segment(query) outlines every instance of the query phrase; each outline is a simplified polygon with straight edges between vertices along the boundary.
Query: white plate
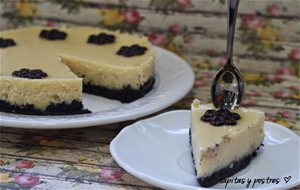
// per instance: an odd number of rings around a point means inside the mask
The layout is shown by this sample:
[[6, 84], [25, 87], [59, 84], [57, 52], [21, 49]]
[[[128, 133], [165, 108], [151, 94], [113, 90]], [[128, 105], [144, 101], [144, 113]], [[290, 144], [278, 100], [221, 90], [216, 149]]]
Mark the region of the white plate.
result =
[[[133, 175], [151, 184], [161, 188], [169, 189], [188, 190], [205, 189], [198, 186], [192, 162], [189, 140], [189, 135], [190, 111], [171, 111], [152, 118], [140, 121], [123, 129], [110, 144], [110, 150], [113, 157], [120, 166]], [[254, 188], [269, 189], [286, 189], [300, 184], [299, 173], [300, 169], [299, 164], [299, 154], [300, 138], [291, 131], [277, 124], [269, 122], [265, 122], [264, 128], [266, 136], [264, 140], [262, 150], [255, 159], [252, 160], [249, 166], [233, 176], [242, 179], [251, 179], [250, 187], [251, 189], [255, 178], [257, 183], [254, 184]], [[232, 183], [228, 184], [227, 189], [246, 189], [246, 183], [241, 182], [236, 184]], [[279, 179], [279, 183], [259, 184], [258, 180], [269, 177]], [[222, 189], [225, 187], [225, 183], [219, 183], [211, 188]], [[291, 177], [287, 183], [283, 179], [288, 180], [289, 175]], [[234, 179], [233, 177], [228, 179]]]
[[127, 104], [123, 104], [118, 101], [111, 100], [97, 96], [86, 94], [83, 95], [83, 99], [84, 107], [90, 109], [93, 113], [89, 114], [65, 116], [37, 116], [10, 114], [0, 112], [0, 126], [16, 127], [21, 128], [47, 129], [70, 128], [84, 127], [91, 126], [114, 123], [138, 118], [161, 110], [171, 105], [181, 99], [189, 92], [193, 85], [194, 81], [194, 74], [191, 68], [184, 60], [172, 53], [157, 47], [155, 47], [155, 77], [156, 81], [152, 90], [142, 98]]

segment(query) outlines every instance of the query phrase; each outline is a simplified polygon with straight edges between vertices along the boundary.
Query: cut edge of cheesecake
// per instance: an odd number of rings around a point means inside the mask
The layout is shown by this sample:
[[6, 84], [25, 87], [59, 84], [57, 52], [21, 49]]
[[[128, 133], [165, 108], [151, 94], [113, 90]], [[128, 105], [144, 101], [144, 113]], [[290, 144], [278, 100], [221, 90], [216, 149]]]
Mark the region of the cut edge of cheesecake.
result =
[[83, 108], [82, 99], [82, 78], [77, 78], [43, 79], [30, 79], [18, 78], [7, 76], [0, 76], [1, 85], [0, 94], [0, 111], [10, 113], [15, 113], [31, 115], [66, 115], [79, 114], [90, 113], [90, 111]]
[[194, 100], [191, 106], [191, 117], [190, 140], [195, 171], [200, 186], [206, 187], [210, 187], [218, 183], [222, 180], [233, 175], [248, 166], [252, 158], [256, 156], [256, 152], [263, 142], [264, 136], [263, 126], [264, 122], [264, 113], [260, 111], [252, 109], [240, 108], [233, 111], [239, 113], [242, 117], [236, 126], [226, 126], [216, 127], [200, 120], [200, 118], [207, 109], [216, 109], [212, 104], [200, 105], [200, 100]]

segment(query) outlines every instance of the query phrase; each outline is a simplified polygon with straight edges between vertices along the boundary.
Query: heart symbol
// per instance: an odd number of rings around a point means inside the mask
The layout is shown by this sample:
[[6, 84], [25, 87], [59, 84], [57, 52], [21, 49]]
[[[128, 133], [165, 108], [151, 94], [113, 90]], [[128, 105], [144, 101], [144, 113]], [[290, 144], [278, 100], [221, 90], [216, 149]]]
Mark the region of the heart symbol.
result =
[[284, 177], [284, 180], [287, 184], [288, 182], [291, 178], [291, 176], [287, 176], [289, 177]]

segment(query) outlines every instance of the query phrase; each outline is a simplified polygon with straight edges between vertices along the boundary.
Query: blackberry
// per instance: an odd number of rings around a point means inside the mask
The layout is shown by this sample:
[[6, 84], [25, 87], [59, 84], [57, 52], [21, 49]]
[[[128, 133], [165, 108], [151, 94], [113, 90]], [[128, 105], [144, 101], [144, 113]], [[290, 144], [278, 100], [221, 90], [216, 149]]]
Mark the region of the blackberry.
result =
[[143, 55], [144, 53], [147, 49], [148, 48], [140, 46], [137, 44], [135, 44], [131, 46], [133, 52], [135, 52], [135, 55]]
[[201, 118], [202, 121], [206, 122], [210, 122], [211, 118], [211, 116], [207, 115], [203, 115]]
[[233, 77], [232, 73], [228, 72], [226, 72], [223, 76], [223, 81], [226, 83], [232, 83], [233, 79]]
[[13, 46], [17, 45], [16, 44], [14, 40], [9, 38], [8, 39], [0, 38], [0, 48], [5, 48]]
[[103, 45], [113, 43], [115, 42], [115, 36], [110, 34], [102, 33], [97, 34], [99, 35], [95, 35], [93, 34], [88, 37], [87, 43], [99, 45]]
[[226, 120], [231, 120], [235, 118], [232, 118], [230, 114], [226, 115], [223, 115], [223, 119]]
[[230, 120], [225, 120], [224, 123], [226, 125], [231, 125], [232, 126], [237, 124], [237, 121], [236, 120], [228, 119]]
[[230, 115], [233, 119], [237, 120], [241, 119], [240, 115], [236, 113], [231, 113]]
[[218, 114], [222, 116], [226, 116], [230, 114], [231, 112], [229, 110], [225, 109], [221, 109], [217, 111]]
[[[203, 114], [206, 116], [210, 118], [213, 116], [216, 111], [214, 110], [208, 110]], [[209, 122], [209, 121], [208, 120], [208, 122]]]
[[122, 46], [118, 51], [117, 53], [118, 55], [127, 54], [127, 53], [129, 49], [129, 47], [127, 46]]
[[224, 122], [222, 118], [218, 116], [213, 116], [210, 121], [210, 124], [215, 126], [219, 126], [224, 125]]
[[43, 29], [39, 34], [39, 37], [42, 38], [48, 36], [50, 32], [47, 30]]
[[123, 56], [125, 57], [129, 57], [143, 55], [147, 49], [146, 47], [140, 46], [137, 44], [135, 44], [131, 46], [123, 46], [117, 51], [117, 55]]
[[211, 109], [209, 110], [208, 110], [204, 113], [207, 114], [214, 114], [212, 113], [216, 112], [216, 110]]
[[115, 36], [111, 35], [108, 35], [106, 39], [107, 42], [110, 43], [114, 43], [115, 41]]
[[37, 79], [39, 79], [44, 78], [48, 76], [47, 73], [44, 72], [40, 69], [35, 69], [31, 70], [26, 68], [25, 68], [15, 71], [12, 72], [12, 76], [14, 76], [20, 78]]
[[50, 33], [50, 37], [51, 37], [55, 40], [62, 40], [66, 38], [67, 34], [64, 32], [58, 31], [60, 30], [53, 29]]
[[88, 39], [87, 43], [97, 43], [97, 38], [99, 38], [95, 35], [90, 35]]
[[40, 38], [43, 38], [49, 40], [62, 40], [66, 39], [67, 35], [67, 33], [62, 31], [56, 30], [58, 29], [46, 30], [45, 29], [41, 31], [39, 35]]

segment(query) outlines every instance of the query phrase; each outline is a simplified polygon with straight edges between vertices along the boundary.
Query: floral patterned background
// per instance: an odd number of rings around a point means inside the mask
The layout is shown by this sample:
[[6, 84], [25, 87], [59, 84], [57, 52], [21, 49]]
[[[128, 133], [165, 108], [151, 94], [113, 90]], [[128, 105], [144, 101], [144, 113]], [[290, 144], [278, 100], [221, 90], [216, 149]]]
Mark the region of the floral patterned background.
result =
[[[1, 19], [0, 26], [2, 30], [33, 25], [40, 25], [58, 27], [64, 25], [87, 25], [144, 34], [154, 45], [162, 47], [174, 52], [185, 59], [194, 69], [196, 79], [193, 90], [182, 100], [164, 111], [176, 109], [188, 109], [193, 98], [198, 98], [205, 102], [210, 102], [210, 82], [216, 72], [225, 62], [226, 26], [226, 0], [72, 0], [68, 1], [52, 0], [0, 0]], [[86, 129], [54, 131], [27, 131], [16, 129], [0, 128], [0, 189], [12, 189], [16, 188], [29, 189], [66, 189], [70, 188], [87, 189], [102, 189], [106, 188], [121, 189], [157, 189], [129, 175], [114, 162], [109, 153], [108, 145], [111, 140], [127, 123], [120, 123], [113, 126]], [[300, 15], [300, 0], [241, 0], [237, 22], [234, 50], [234, 60], [237, 66], [241, 71], [246, 83], [246, 95], [243, 101], [243, 106], [255, 107], [266, 112], [266, 120], [275, 122], [292, 129], [299, 130], [300, 79], [300, 27], [299, 23]]]

